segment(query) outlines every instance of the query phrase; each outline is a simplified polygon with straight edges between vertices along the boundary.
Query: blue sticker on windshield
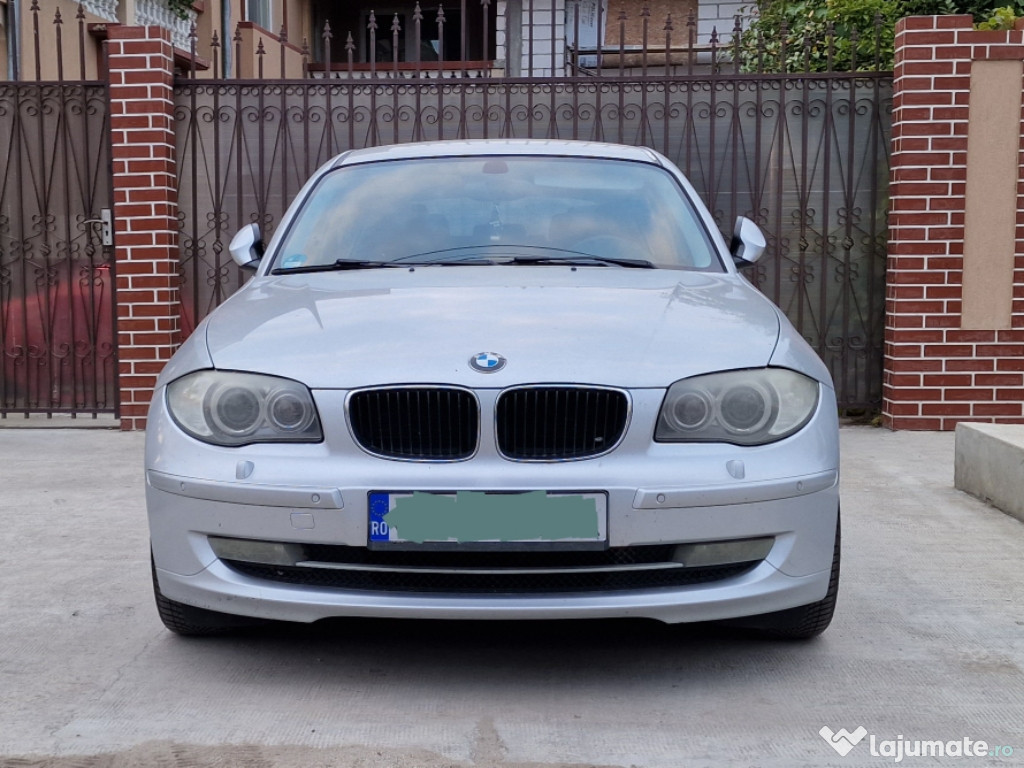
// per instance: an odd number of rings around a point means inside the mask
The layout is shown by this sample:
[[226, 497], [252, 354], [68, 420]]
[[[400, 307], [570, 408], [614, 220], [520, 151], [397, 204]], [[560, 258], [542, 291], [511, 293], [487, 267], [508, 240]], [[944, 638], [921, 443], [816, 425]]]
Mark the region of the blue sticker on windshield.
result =
[[303, 254], [294, 254], [286, 257], [282, 262], [282, 268], [288, 269], [289, 268], [294, 268], [303, 266], [307, 260], [307, 256]]

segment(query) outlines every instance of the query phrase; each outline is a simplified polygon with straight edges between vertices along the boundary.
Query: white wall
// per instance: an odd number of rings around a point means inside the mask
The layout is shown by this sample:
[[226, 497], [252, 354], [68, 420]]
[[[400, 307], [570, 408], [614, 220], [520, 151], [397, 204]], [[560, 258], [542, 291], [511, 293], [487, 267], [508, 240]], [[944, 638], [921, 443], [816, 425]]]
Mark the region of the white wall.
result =
[[752, 7], [757, 4], [750, 2], [735, 2], [708, 0], [700, 0], [698, 8], [697, 43], [706, 44], [710, 42], [712, 30], [717, 28], [719, 44], [726, 44], [731, 41], [735, 24], [735, 16], [740, 13], [743, 17], [743, 26], [745, 27]]

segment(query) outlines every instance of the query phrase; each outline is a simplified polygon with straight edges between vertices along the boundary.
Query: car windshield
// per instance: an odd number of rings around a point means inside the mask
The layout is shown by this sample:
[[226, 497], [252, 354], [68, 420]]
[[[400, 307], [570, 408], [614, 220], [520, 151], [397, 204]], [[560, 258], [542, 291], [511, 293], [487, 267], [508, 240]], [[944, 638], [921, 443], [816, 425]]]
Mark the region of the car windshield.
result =
[[273, 272], [444, 264], [561, 264], [724, 271], [700, 218], [677, 181], [665, 170], [647, 163], [607, 159], [518, 156], [428, 158], [377, 162], [342, 167], [324, 175], [296, 216], [275, 259]]

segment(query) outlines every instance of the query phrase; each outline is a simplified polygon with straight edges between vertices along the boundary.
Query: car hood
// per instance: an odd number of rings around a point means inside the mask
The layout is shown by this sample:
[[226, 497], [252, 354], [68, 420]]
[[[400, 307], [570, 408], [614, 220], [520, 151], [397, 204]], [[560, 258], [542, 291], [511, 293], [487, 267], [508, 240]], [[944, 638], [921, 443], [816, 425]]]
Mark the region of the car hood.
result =
[[[518, 383], [578, 382], [626, 387], [663, 387], [676, 380], [702, 372], [767, 365], [778, 341], [780, 325], [776, 309], [740, 276], [673, 271], [599, 268], [466, 266], [368, 270], [258, 278], [234, 296], [207, 319], [206, 336], [209, 354], [216, 368], [262, 372], [299, 380], [314, 388], [352, 388], [391, 383], [445, 383], [476, 387], [503, 387]], [[470, 358], [481, 352], [497, 353], [508, 360], [503, 370], [485, 375], [470, 367]]]

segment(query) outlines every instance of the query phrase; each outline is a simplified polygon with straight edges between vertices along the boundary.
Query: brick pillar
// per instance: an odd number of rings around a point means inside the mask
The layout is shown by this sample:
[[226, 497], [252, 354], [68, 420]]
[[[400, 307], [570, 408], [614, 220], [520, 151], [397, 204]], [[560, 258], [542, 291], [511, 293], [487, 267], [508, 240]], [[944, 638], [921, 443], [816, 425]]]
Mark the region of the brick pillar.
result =
[[143, 429], [156, 377], [176, 348], [179, 334], [176, 167], [173, 122], [173, 51], [168, 30], [157, 27], [111, 26], [108, 32], [108, 55], [113, 175], [115, 249], [117, 284], [117, 330], [121, 419], [122, 430]]
[[[1021, 97], [1024, 81], [1012, 68], [1024, 58], [1023, 32], [974, 32], [970, 16], [907, 17], [897, 24], [895, 47], [890, 235], [887, 287], [883, 421], [893, 429], [951, 430], [958, 421], [1024, 422], [1024, 183], [1021, 178]], [[1010, 132], [1002, 156], [988, 139], [986, 132], [999, 119]], [[1006, 84], [993, 101], [990, 72]], [[992, 105], [1002, 108], [1002, 117], [989, 115]], [[974, 179], [968, 178], [968, 152]]]

